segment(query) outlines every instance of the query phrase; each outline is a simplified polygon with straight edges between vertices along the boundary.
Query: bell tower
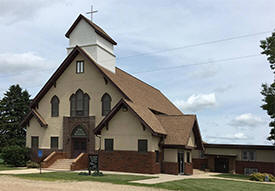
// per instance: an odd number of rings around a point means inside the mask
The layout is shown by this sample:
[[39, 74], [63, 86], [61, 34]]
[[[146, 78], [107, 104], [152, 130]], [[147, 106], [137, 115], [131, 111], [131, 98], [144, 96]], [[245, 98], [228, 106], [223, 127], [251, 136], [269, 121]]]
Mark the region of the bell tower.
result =
[[114, 54], [114, 45], [118, 44], [102, 29], [90, 20], [80, 14], [68, 31], [65, 35], [69, 40], [69, 46], [67, 50], [68, 55], [72, 51], [75, 46], [78, 46], [85, 50], [87, 54], [89, 54], [96, 62], [98, 64], [112, 72], [115, 73], [116, 56]]

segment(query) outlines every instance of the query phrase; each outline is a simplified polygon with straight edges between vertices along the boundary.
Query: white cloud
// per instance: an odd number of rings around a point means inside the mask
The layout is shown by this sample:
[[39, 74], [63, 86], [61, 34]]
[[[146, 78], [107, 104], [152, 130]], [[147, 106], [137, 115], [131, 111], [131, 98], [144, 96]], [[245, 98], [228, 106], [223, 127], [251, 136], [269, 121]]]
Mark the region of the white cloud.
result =
[[215, 93], [211, 93], [209, 94], [203, 94], [193, 95], [188, 98], [187, 101], [181, 100], [177, 100], [174, 102], [176, 106], [177, 106], [182, 109], [182, 110], [186, 112], [187, 111], [195, 112], [201, 110], [211, 107], [215, 106], [216, 104], [216, 98]]
[[232, 141], [236, 140], [234, 141], [241, 140], [247, 140], [248, 138], [244, 133], [240, 132], [237, 132], [239, 133], [225, 135], [223, 136], [209, 136], [205, 137], [209, 140], [213, 140], [212, 141], [217, 139], [218, 140], [228, 140]]
[[244, 113], [246, 114], [242, 114], [236, 117], [229, 123], [231, 126], [242, 127], [254, 127], [264, 123], [263, 119], [250, 113]]
[[27, 52], [25, 53], [18, 53], [20, 54], [14, 53], [4, 53], [0, 54], [0, 68], [1, 66], [0, 74], [12, 74], [20, 72], [38, 70], [45, 70], [50, 68], [50, 66], [45, 59], [37, 55], [36, 55], [32, 52]]
[[13, 23], [21, 21], [27, 19], [32, 18], [35, 14], [41, 10], [41, 9], [54, 4], [55, 3], [59, 1], [55, 0], [50, 0], [52, 1], [44, 0], [0, 0], [0, 5], [1, 3], [0, 10], [0, 19], [3, 19], [5, 23]]

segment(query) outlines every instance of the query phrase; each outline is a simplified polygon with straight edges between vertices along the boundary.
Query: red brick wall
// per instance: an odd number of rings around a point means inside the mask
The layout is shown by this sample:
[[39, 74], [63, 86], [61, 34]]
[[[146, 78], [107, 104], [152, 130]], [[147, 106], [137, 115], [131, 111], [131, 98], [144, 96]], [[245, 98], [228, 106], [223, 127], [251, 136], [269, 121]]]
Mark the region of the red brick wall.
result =
[[142, 153], [135, 151], [111, 151], [113, 152], [100, 151], [99, 156], [99, 169], [101, 170], [114, 171], [127, 172], [144, 173], [153, 174], [160, 173], [160, 162], [156, 164], [156, 154], [153, 152]]
[[71, 170], [85, 170], [83, 169], [87, 170], [88, 169], [89, 161], [88, 157], [88, 153], [81, 153], [75, 160], [72, 164], [71, 166]]
[[192, 161], [194, 170], [195, 169], [205, 170], [207, 168], [208, 160], [207, 159], [203, 159], [193, 158]]
[[236, 173], [240, 174], [244, 174], [244, 168], [257, 168], [259, 172], [266, 173], [270, 173], [274, 175], [275, 175], [275, 163], [269, 162], [261, 162], [245, 161], [236, 161]]
[[42, 163], [41, 166], [42, 164], [42, 168], [47, 168], [53, 164], [57, 159], [63, 159], [68, 158], [67, 153], [61, 152], [56, 152], [52, 154], [49, 158], [45, 158]]
[[184, 174], [188, 175], [192, 175], [193, 173], [193, 167], [192, 163], [184, 163]]
[[162, 162], [162, 170], [163, 168], [162, 172], [168, 174], [172, 174], [177, 175], [179, 171], [178, 168], [178, 163], [174, 162]]

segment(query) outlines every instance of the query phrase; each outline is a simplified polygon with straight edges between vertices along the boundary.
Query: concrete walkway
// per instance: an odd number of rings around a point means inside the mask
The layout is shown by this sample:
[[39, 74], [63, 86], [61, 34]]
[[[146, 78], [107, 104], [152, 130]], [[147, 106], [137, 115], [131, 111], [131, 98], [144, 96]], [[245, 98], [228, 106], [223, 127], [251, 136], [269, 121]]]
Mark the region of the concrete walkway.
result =
[[[106, 171], [102, 171], [104, 175], [105, 174], [111, 174], [126, 175], [145, 176], [152, 177], [154, 178], [142, 180], [132, 181], [132, 183], [149, 184], [155, 184], [173, 181], [188, 179], [217, 179], [228, 180], [244, 182], [256, 183], [267, 184], [271, 184], [275, 185], [275, 182], [260, 182], [247, 180], [230, 178], [226, 178], [214, 176], [219, 174], [221, 173], [207, 172], [206, 172], [194, 170], [194, 174], [192, 175], [179, 175], [159, 174], [150, 174], [130, 173], [122, 172]], [[0, 171], [0, 174], [10, 175], [21, 174], [31, 174], [40, 173], [40, 169], [20, 169], [18, 170], [10, 170]], [[85, 171], [73, 171], [54, 169], [42, 169], [42, 173], [55, 172], [61, 172], [59, 171], [66, 172], [73, 172], [77, 173], [82, 172], [87, 172], [87, 170]]]

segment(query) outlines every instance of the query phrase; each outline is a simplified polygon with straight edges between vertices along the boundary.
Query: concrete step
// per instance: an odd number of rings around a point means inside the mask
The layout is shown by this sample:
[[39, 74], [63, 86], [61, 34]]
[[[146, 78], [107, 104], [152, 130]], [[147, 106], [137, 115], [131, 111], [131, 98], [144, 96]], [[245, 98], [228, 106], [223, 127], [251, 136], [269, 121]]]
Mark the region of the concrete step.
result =
[[75, 160], [73, 159], [59, 159], [57, 160], [48, 168], [53, 169], [59, 169], [70, 170], [72, 162]]

